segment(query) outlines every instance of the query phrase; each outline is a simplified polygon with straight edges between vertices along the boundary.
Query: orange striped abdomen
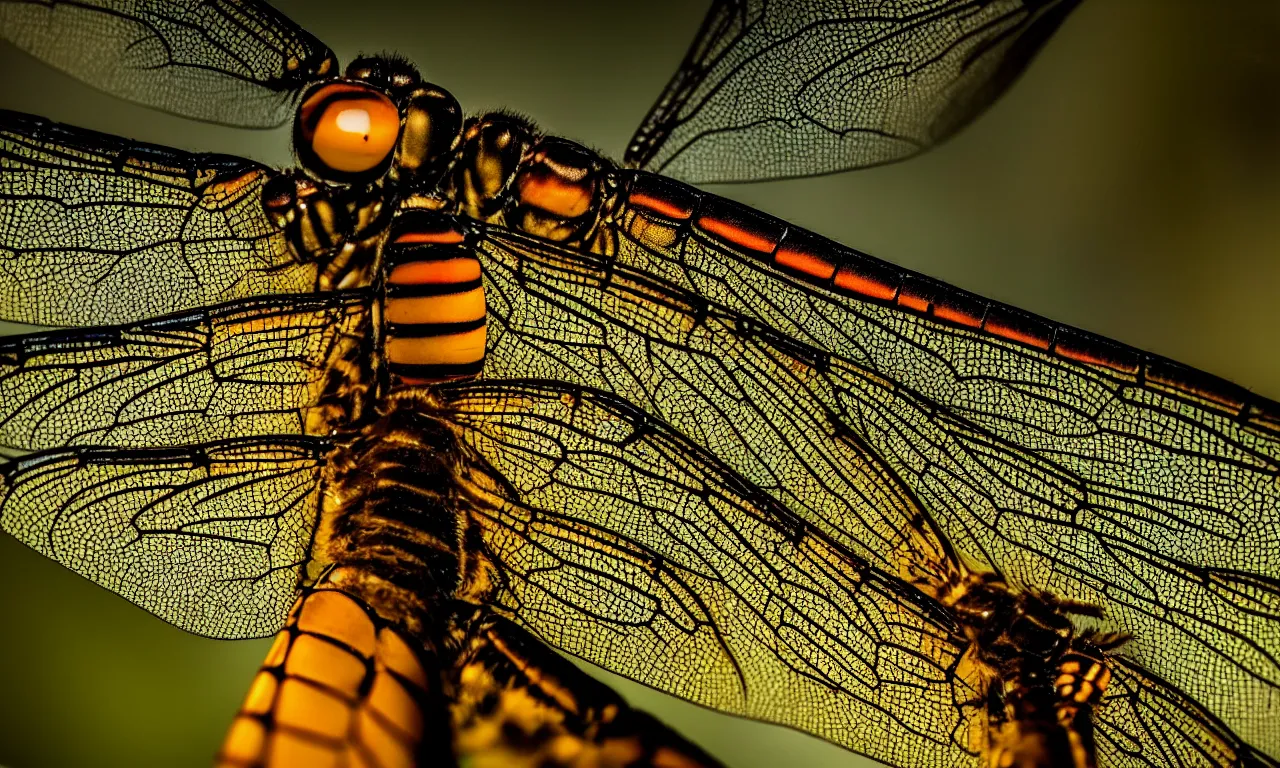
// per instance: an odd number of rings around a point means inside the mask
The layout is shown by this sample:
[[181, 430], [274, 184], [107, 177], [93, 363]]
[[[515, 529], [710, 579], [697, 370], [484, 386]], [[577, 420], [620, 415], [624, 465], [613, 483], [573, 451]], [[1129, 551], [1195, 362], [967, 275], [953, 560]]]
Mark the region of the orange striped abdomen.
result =
[[409, 211], [398, 218], [385, 252], [388, 271], [385, 285], [384, 322], [384, 350], [390, 372], [407, 384], [422, 384], [478, 376], [483, 367], [486, 338], [486, 312], [480, 265], [466, 235], [447, 218], [427, 211]]
[[424, 737], [442, 717], [424, 714], [443, 708], [422, 659], [401, 633], [381, 620], [354, 597], [337, 589], [325, 587], [308, 591], [295, 606], [270, 651], [228, 733], [218, 757], [218, 768], [321, 768], [327, 766], [380, 766], [384, 768], [411, 768], [434, 749], [450, 755], [447, 737], [440, 743], [424, 743]]

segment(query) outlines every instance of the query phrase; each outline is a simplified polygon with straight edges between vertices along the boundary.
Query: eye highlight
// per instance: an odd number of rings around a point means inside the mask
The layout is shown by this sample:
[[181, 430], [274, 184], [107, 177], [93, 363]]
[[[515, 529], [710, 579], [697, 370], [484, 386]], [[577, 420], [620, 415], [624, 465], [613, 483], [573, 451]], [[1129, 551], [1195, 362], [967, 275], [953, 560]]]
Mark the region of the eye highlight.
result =
[[394, 103], [385, 95], [369, 87], [353, 83], [331, 83], [319, 87], [307, 96], [299, 108], [295, 128], [295, 145], [303, 162], [316, 174], [329, 180], [342, 181], [379, 174], [385, 169], [394, 151], [400, 133], [400, 113]]

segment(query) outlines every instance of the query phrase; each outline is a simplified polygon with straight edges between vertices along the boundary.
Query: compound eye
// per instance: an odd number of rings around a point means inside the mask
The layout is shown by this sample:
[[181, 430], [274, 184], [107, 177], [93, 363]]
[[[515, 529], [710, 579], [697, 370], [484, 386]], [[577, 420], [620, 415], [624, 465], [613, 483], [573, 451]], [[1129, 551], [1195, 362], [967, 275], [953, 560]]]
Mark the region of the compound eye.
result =
[[394, 151], [400, 131], [400, 113], [394, 103], [385, 95], [366, 86], [350, 83], [330, 83], [319, 87], [309, 94], [300, 106], [295, 124], [295, 144], [301, 158], [310, 170], [323, 178], [334, 181], [349, 181], [380, 175], [386, 168]]

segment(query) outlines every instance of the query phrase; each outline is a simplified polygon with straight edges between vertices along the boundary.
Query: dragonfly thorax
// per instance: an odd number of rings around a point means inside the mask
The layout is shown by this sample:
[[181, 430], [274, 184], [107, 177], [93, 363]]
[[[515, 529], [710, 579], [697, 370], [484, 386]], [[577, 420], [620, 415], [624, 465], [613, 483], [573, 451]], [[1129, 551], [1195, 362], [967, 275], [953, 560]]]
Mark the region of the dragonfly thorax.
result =
[[440, 407], [432, 398], [417, 393], [386, 399], [375, 420], [348, 440], [338, 442], [331, 455], [325, 480], [325, 502], [318, 522], [311, 573], [317, 574], [335, 566], [362, 575], [371, 588], [385, 593], [375, 604], [392, 602], [403, 614], [424, 622], [432, 606], [425, 598], [436, 595], [454, 595], [461, 587], [467, 559], [475, 557], [462, 551], [466, 516], [457, 513], [473, 503], [458, 475], [464, 466], [463, 449], [449, 425], [435, 414]]

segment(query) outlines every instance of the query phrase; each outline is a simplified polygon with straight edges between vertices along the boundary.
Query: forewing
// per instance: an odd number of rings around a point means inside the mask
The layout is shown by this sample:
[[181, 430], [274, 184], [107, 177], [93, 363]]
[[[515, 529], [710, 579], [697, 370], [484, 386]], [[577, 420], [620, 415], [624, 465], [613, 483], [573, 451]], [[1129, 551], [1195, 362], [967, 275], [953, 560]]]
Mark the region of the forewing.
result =
[[[890, 574], [929, 564], [948, 540], [970, 563], [1002, 572], [1015, 587], [1045, 590], [1103, 607], [1108, 627], [1134, 635], [1127, 652], [1192, 696], [1255, 747], [1280, 754], [1280, 733], [1267, 725], [1280, 693], [1279, 436], [1273, 424], [1280, 408], [1211, 377], [922, 278], [700, 193], [688, 211], [666, 204], [671, 221], [622, 210], [617, 255], [603, 258], [490, 229], [482, 246], [490, 315], [486, 377], [533, 376], [608, 391], [701, 444], [738, 474], [863, 559]], [[939, 527], [940, 538], [911, 532], [915, 505]]]
[[470, 523], [497, 564], [498, 592], [492, 603], [554, 646], [646, 684], [706, 706], [807, 731], [874, 758], [900, 765], [971, 765], [967, 736], [973, 688], [951, 674], [960, 654], [944, 617], [909, 585], [882, 575], [661, 423], [608, 394], [550, 383], [500, 381], [447, 389], [443, 395], [452, 420], [493, 472], [474, 481], [479, 502]]
[[295, 263], [284, 235], [271, 224], [263, 210], [262, 189], [272, 172], [254, 162], [226, 155], [198, 154], [133, 142], [11, 111], [0, 111], [0, 320], [54, 326], [122, 323], [257, 295], [312, 291], [315, 287], [315, 266]]
[[333, 372], [344, 362], [360, 357], [369, 318], [369, 298], [362, 292], [253, 299], [124, 326], [49, 332], [0, 339], [0, 451], [15, 452], [81, 445], [140, 447], [180, 446], [239, 436], [304, 433], [308, 408], [320, 403]]
[[300, 437], [233, 441], [177, 449], [126, 449], [82, 447], [36, 454], [0, 467], [0, 527], [28, 546], [187, 631], [218, 638], [261, 637], [278, 630], [296, 597], [299, 575], [306, 562], [319, 501], [320, 478], [327, 442]]
[[903, 483], [868, 449], [862, 438], [839, 421], [838, 394], [830, 381], [805, 370], [761, 332], [766, 330], [714, 309], [705, 297], [645, 270], [624, 266], [620, 260], [572, 251], [497, 229], [489, 230], [481, 245], [489, 320], [485, 377], [555, 380], [610, 391], [704, 447], [746, 480], [886, 573], [900, 574], [905, 559], [950, 560], [950, 549]]
[[1106, 695], [1094, 716], [1095, 739], [1100, 766], [1139, 766], [1189, 768], [1216, 768], [1220, 766], [1273, 767], [1280, 763], [1241, 742], [1219, 719], [1165, 681], [1125, 658], [1113, 658], [1112, 663], [1113, 677]]
[[155, 108], [204, 121], [244, 127], [278, 126], [291, 117], [294, 99], [300, 89], [317, 77], [336, 73], [336, 59], [328, 48], [267, 4], [253, 0], [177, 0], [170, 2], [139, 2], [135, 0], [5, 0], [0, 3], [0, 35], [23, 50], [105, 92]]
[[634, 136], [625, 156], [629, 165], [696, 182], [744, 181], [821, 174], [901, 160], [940, 142], [970, 122], [1004, 92], [1079, 0], [933, 0], [906, 3], [887, 0], [716, 0], [679, 69]]

